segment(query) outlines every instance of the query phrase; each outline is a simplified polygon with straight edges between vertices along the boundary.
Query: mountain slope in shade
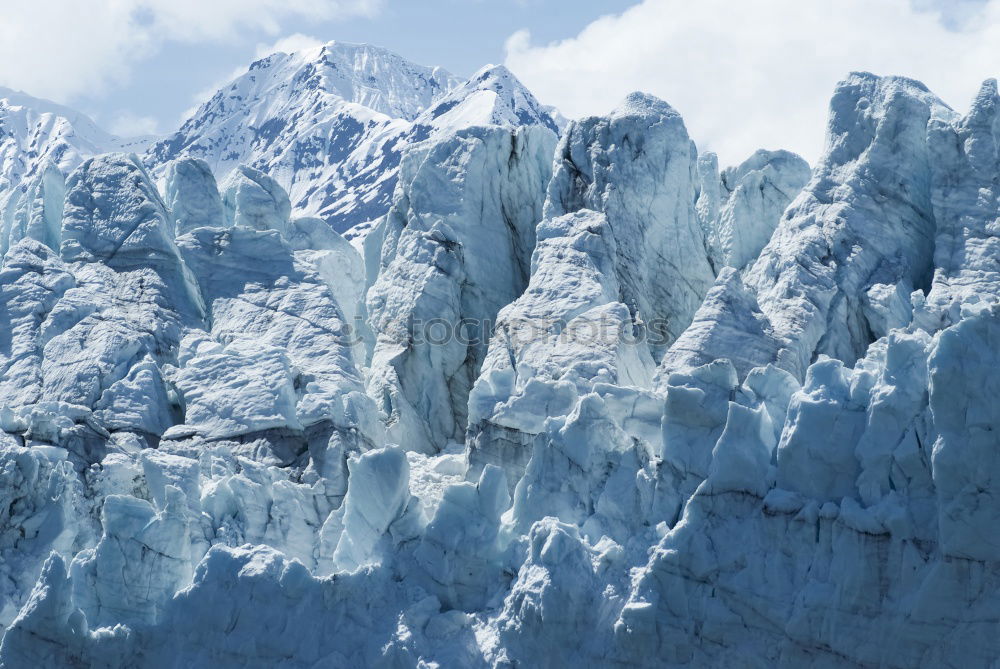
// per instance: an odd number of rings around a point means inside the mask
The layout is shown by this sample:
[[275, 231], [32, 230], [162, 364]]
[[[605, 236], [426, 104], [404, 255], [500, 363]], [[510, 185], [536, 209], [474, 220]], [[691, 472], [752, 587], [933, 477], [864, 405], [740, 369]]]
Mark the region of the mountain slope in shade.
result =
[[389, 207], [403, 149], [440, 132], [487, 124], [511, 126], [537, 123], [555, 129], [554, 119], [505, 67], [486, 67], [466, 83], [441, 69], [419, 66], [381, 48], [332, 41], [323, 46], [291, 54], [277, 53], [252, 64], [249, 71], [215, 94], [175, 134], [151, 147], [145, 158], [157, 175], [169, 161], [185, 155], [205, 159], [220, 180], [237, 165], [245, 164], [268, 173], [288, 190], [296, 214], [321, 216], [340, 233], [383, 216]]

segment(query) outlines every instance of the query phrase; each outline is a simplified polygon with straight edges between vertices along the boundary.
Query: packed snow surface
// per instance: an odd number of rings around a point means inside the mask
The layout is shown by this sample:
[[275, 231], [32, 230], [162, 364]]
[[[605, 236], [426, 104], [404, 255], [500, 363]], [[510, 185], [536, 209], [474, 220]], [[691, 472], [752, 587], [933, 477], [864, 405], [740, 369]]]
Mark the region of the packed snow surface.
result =
[[[826, 152], [813, 169], [785, 150], [760, 150], [733, 168], [698, 150], [676, 109], [637, 92], [608, 114], [564, 123], [502, 67], [486, 67], [466, 82], [374, 47], [332, 43], [309, 51], [265, 57], [209, 101], [177, 132], [137, 157], [70, 110], [0, 92], [0, 168], [0, 663], [1, 667], [917, 667], [989, 667], [1000, 657], [1000, 98], [990, 79], [963, 116], [912, 80], [854, 72], [833, 91]], [[42, 150], [30, 155], [22, 140], [30, 129]]]

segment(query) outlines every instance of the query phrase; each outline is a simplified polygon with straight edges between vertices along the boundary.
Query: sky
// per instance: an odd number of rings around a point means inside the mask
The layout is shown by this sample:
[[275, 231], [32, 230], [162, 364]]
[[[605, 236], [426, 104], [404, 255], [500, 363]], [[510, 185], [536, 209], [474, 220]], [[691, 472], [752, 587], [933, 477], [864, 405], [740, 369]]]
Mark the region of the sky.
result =
[[571, 37], [601, 15], [626, 9], [636, 0], [86, 0], [4, 0], [0, 21], [0, 84], [80, 109], [103, 126], [122, 135], [175, 130], [183, 115], [237, 72], [290, 36], [306, 36], [316, 43], [334, 40], [371, 43], [386, 47], [417, 63], [442, 66], [460, 76], [468, 76], [485, 64], [503, 62], [506, 39], [517, 30], [528, 29], [544, 42]]
[[334, 39], [379, 44], [421, 64], [439, 65], [465, 77], [486, 63], [505, 62], [544, 103], [556, 105], [567, 117], [607, 113], [631, 90], [642, 90], [663, 98], [680, 112], [700, 149], [717, 151], [723, 164], [735, 164], [758, 148], [788, 148], [815, 162], [822, 150], [827, 104], [836, 82], [852, 69], [919, 78], [954, 108], [964, 111], [982, 80], [1000, 74], [1000, 0], [210, 0], [5, 0], [0, 27], [0, 84], [78, 108], [110, 131], [125, 135], [170, 132], [197, 104], [259, 56]]

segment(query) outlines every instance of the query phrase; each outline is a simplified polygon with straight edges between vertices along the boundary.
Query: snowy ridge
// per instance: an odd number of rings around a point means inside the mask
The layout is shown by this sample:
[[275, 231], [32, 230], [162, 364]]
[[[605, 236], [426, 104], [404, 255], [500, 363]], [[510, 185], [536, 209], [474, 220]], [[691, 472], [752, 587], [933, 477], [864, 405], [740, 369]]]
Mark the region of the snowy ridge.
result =
[[[29, 179], [7, 229], [0, 286], [0, 666], [564, 667], [569, 666], [988, 667], [1000, 653], [1000, 494], [1000, 265], [1000, 121], [996, 82], [987, 81], [962, 116], [913, 80], [854, 72], [833, 92], [826, 153], [811, 173], [800, 157], [761, 150], [733, 169], [698, 151], [676, 109], [638, 92], [608, 114], [560, 124], [502, 67], [486, 67], [468, 82], [428, 83], [441, 72], [410, 68], [382, 50], [332, 43], [309, 54], [265, 58], [189, 123], [197, 150], [154, 159], [161, 187], [139, 157], [119, 152], [83, 160], [66, 178], [53, 166]], [[389, 191], [359, 253], [326, 219], [300, 216], [301, 200], [283, 178], [324, 174], [294, 167], [295, 133], [261, 140], [244, 111], [330, 129], [363, 116], [372, 137], [392, 137], [398, 160], [364, 163]], [[212, 152], [241, 137], [266, 149], [248, 164]], [[267, 89], [257, 108], [238, 96]], [[305, 71], [316, 88], [287, 84]], [[212, 160], [233, 162], [224, 176]]]

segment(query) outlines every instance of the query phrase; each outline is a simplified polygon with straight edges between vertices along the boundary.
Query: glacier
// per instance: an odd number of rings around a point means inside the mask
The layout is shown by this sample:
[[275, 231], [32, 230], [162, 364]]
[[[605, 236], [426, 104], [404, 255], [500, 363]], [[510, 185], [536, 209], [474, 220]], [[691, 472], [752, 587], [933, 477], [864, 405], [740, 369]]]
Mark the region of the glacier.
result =
[[375, 47], [334, 42], [307, 51], [265, 57], [203, 105], [175, 134], [156, 142], [112, 138], [69, 110], [0, 90], [0, 123], [38, 124], [41, 152], [29, 156], [17, 133], [0, 144], [0, 575], [0, 667], [731, 667], [991, 667], [1000, 655], [1000, 380], [1000, 93], [988, 79], [962, 114], [913, 79], [852, 72], [833, 91], [825, 152], [813, 167], [789, 151], [762, 149], [731, 168], [695, 144], [679, 111], [653, 96], [634, 92], [606, 115], [567, 120], [539, 102], [504, 66], [486, 66], [466, 81]]

